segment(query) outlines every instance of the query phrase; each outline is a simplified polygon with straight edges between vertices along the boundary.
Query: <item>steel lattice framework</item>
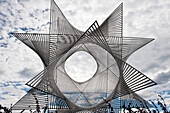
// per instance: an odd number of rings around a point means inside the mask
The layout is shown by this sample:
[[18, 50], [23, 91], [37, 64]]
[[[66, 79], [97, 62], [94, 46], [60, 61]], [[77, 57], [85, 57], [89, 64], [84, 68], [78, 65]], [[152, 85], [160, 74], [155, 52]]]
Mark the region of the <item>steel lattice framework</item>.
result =
[[[13, 107], [14, 110], [27, 109], [36, 109], [38, 105], [41, 109], [45, 109], [46, 106], [49, 109], [59, 109], [57, 110], [65, 113], [68, 112], [76, 113], [74, 112], [96, 112], [94, 111], [102, 112], [107, 110], [108, 103], [111, 103], [116, 113], [123, 106], [127, 107], [130, 100], [132, 107], [136, 107], [145, 108], [151, 107], [151, 105], [134, 92], [147, 88], [151, 86], [156, 85], [156, 83], [139, 71], [127, 63], [125, 62], [131, 54], [137, 50], [153, 40], [149, 38], [123, 37], [123, 3], [120, 4], [100, 26], [96, 20], [85, 32], [84, 32], [77, 29], [71, 25], [54, 1], [55, 0], [51, 0], [50, 21], [50, 29], [49, 34], [27, 33], [13, 33], [13, 35], [37, 53], [42, 60], [45, 66], [45, 69], [25, 84], [33, 88], [27, 92], [28, 93], [17, 102]], [[96, 60], [98, 68], [96, 72], [92, 78], [84, 82], [78, 82], [69, 77], [65, 70], [65, 61], [73, 54], [78, 51], [84, 51], [90, 54]]]

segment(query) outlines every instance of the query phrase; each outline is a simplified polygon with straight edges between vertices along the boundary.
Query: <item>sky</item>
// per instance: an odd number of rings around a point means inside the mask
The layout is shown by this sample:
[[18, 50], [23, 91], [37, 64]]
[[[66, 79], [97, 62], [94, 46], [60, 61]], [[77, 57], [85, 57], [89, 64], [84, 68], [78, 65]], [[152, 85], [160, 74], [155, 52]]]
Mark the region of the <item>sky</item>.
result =
[[[170, 45], [170, 4], [170, 0], [92, 0], [54, 0], [58, 5], [72, 25], [79, 29], [85, 31], [96, 19], [100, 25], [120, 3], [123, 2], [123, 36], [134, 37], [141, 37], [152, 38], [156, 39], [130, 56], [127, 62], [133, 66], [158, 83], [158, 85], [143, 90], [138, 92], [136, 92], [146, 100], [152, 99], [155, 103], [157, 98], [161, 99], [156, 95], [160, 94], [164, 98], [166, 103], [170, 111]], [[24, 84], [33, 77], [43, 70], [43, 64], [41, 60], [36, 53], [35, 53], [25, 45], [10, 34], [10, 33], [14, 32], [23, 33], [49, 33], [50, 7], [50, 0], [0, 0], [0, 104], [8, 107], [18, 101], [30, 88]]]

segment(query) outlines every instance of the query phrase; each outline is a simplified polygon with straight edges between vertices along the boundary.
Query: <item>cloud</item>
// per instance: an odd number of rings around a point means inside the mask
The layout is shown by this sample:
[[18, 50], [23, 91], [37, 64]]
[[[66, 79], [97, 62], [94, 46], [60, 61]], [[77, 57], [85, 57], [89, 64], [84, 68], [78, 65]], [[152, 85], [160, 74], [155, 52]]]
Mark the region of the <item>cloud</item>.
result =
[[170, 82], [170, 71], [166, 72], [162, 72], [158, 74], [154, 80], [159, 84], [168, 84], [166, 83]]
[[4, 70], [0, 69], [0, 75], [4, 74], [6, 72]]
[[97, 69], [97, 64], [95, 60], [89, 53], [83, 51], [79, 51], [77, 52], [76, 52], [70, 57], [66, 60], [65, 65], [65, 69], [67, 73], [70, 77], [76, 81], [83, 82], [91, 78], [95, 73]]
[[150, 71], [150, 70], [154, 71], [155, 70], [164, 69], [165, 71], [166, 67], [156, 63], [151, 63], [150, 65], [141, 70], [141, 71], [145, 73], [146, 72]]
[[27, 78], [30, 78], [34, 75], [36, 75], [34, 71], [34, 70], [28, 68], [24, 68], [22, 71], [18, 72], [22, 78], [22, 76], [23, 76]]
[[7, 107], [10, 107], [10, 104], [14, 103], [13, 104], [17, 101], [25, 94], [27, 93], [25, 92], [29, 90], [28, 86], [24, 86], [24, 83], [26, 82], [20, 81], [7, 81], [4, 83], [0, 83], [0, 104]]
[[170, 54], [169, 53], [164, 55], [163, 55], [158, 58], [158, 59], [160, 62], [160, 63], [168, 61], [170, 58]]

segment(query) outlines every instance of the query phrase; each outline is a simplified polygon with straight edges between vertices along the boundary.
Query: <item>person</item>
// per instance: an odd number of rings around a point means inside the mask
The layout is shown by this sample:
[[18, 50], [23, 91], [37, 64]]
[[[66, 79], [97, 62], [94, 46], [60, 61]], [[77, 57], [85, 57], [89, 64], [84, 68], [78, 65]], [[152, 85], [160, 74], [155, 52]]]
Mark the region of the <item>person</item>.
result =
[[136, 109], [138, 109], [140, 113], [142, 113], [142, 109], [141, 111], [140, 107], [136, 107]]
[[156, 113], [156, 110], [153, 110], [153, 113]]
[[111, 108], [111, 112], [109, 113], [114, 113], [113, 108], [112, 106]]
[[0, 112], [2, 108], [2, 107], [0, 104]]
[[125, 104], [121, 107], [124, 108], [123, 111], [125, 113], [125, 108], [126, 110]]
[[48, 107], [47, 104], [44, 109], [44, 113], [46, 113], [46, 111]]
[[129, 113], [132, 113], [133, 112], [131, 107], [131, 103], [129, 103], [128, 106], [127, 111], [128, 109]]

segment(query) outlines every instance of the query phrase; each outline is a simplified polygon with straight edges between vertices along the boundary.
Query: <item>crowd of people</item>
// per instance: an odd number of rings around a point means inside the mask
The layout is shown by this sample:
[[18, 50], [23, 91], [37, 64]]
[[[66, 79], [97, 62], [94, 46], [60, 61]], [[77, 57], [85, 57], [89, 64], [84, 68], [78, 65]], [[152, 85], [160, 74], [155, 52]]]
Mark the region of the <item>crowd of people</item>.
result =
[[[12, 109], [10, 107], [10, 109], [6, 107], [3, 107], [1, 104], [0, 106], [0, 113], [12, 113]], [[5, 112], [1, 112], [3, 110]]]
[[[161, 98], [162, 102], [157, 99], [157, 104], [158, 106], [156, 106], [154, 102], [151, 100], [149, 100], [152, 104], [154, 107], [154, 109], [150, 110], [148, 107], [147, 109], [136, 107], [134, 111], [134, 107], [131, 107], [129, 103], [128, 107], [125, 107], [125, 105], [122, 106], [123, 111], [121, 112], [126, 113], [160, 113], [158, 112], [163, 111], [163, 113], [170, 113], [170, 111], [168, 111], [167, 106], [165, 103], [165, 100], [159, 95], [157, 95]], [[0, 106], [0, 113], [12, 113], [12, 104], [10, 108], [5, 107], [1, 105]], [[41, 113], [39, 104], [38, 100], [34, 94], [33, 94], [35, 98], [36, 102], [36, 110], [33, 112], [32, 111], [32, 109], [30, 109], [30, 113], [36, 113]], [[107, 113], [114, 113], [114, 109], [109, 102], [108, 105], [109, 108]], [[43, 109], [42, 113], [46, 113], [46, 112], [48, 108], [46, 105]], [[22, 113], [26, 110], [24, 108], [22, 111], [19, 112]], [[160, 109], [161, 107], [161, 111]], [[55, 112], [57, 113], [57, 111]], [[159, 107], [159, 110], [158, 108]]]

